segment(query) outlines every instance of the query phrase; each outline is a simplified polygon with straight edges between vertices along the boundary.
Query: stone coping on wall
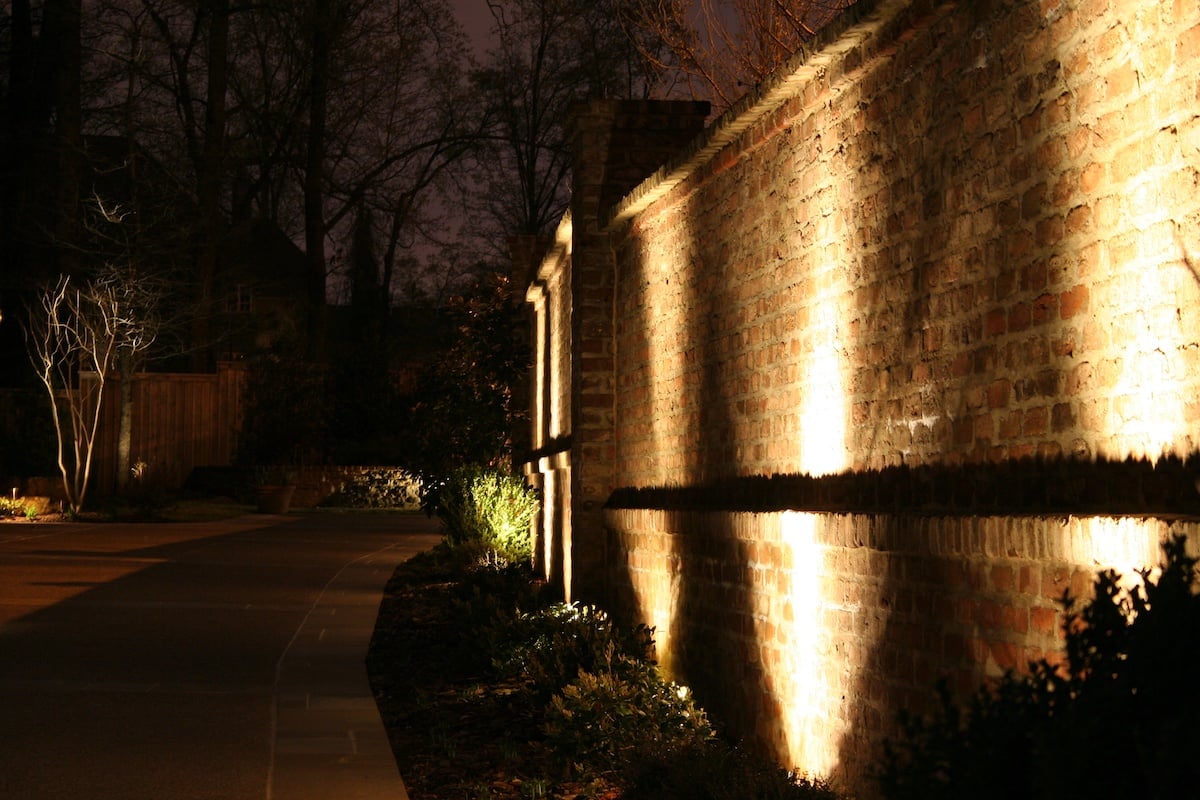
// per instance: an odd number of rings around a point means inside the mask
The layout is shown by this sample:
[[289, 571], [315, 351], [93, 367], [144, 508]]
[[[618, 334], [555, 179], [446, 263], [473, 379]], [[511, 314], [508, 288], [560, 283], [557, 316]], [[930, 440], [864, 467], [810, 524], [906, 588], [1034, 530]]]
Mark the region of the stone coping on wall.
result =
[[[885, 34], [888, 29], [917, 26], [915, 22], [956, 4], [931, 0], [858, 0], [822, 29], [812, 41], [795, 52], [779, 69], [727, 110], [684, 150], [636, 187], [610, 210], [606, 221], [609, 228], [628, 221], [713, 160], [730, 145], [738, 145], [744, 152], [748, 145], [737, 142], [747, 130], [764, 120], [814, 81], [823, 78], [832, 87], [874, 58], [884, 55], [892, 37]], [[730, 154], [734, 161], [741, 151]]]
[[1039, 515], [1055, 513], [1200, 517], [1200, 461], [1164, 458], [1154, 462], [1130, 459], [1123, 461], [1017, 460], [1008, 462], [937, 466], [898, 467], [823, 476], [785, 475], [732, 477], [675, 487], [623, 487], [613, 492], [606, 505], [611, 509], [636, 508], [684, 510], [773, 511], [793, 510], [830, 512]]
[[536, 268], [534, 279], [527, 288], [526, 295], [526, 302], [537, 303], [553, 271], [558, 268], [560, 261], [570, 253], [573, 233], [571, 213], [568, 209], [561, 218], [554, 234], [553, 243]]

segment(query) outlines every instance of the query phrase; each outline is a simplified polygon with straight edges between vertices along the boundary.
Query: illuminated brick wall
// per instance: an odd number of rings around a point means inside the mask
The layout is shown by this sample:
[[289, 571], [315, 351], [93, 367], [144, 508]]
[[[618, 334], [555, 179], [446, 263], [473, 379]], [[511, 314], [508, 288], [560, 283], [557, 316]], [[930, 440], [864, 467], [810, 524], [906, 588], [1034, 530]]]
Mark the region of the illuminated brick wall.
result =
[[732, 731], [770, 744], [785, 763], [832, 776], [867, 797], [865, 774], [900, 708], [923, 709], [940, 675], [962, 690], [1057, 645], [1056, 599], [1068, 585], [1080, 590], [1101, 565], [1126, 569], [1155, 561], [1160, 538], [1174, 530], [1200, 544], [1194, 462], [1200, 403], [1200, 2], [862, 0], [810, 48], [618, 203], [573, 209], [573, 260], [586, 256], [600, 280], [572, 284], [573, 308], [589, 307], [593, 361], [584, 366], [578, 339], [571, 346], [572, 403], [595, 388], [591, 488], [565, 506], [564, 520], [592, 519], [603, 504], [603, 533], [573, 531], [601, 553], [606, 571], [573, 587], [656, 626], [663, 660]]
[[543, 491], [543, 512], [539, 523], [541, 568], [569, 599], [575, 597], [575, 585], [595, 587], [603, 583], [607, 567], [601, 510], [614, 488], [615, 420], [615, 383], [612, 302], [615, 274], [608, 233], [603, 229], [602, 213], [702, 130], [708, 104], [692, 102], [594, 102], [578, 108], [573, 131], [573, 188], [569, 214], [561, 221], [552, 247], [535, 272], [527, 297], [535, 346], [531, 391], [532, 453], [524, 468], [530, 482]]
[[929, 710], [939, 678], [962, 696], [988, 678], [1059, 651], [1062, 593], [1086, 597], [1096, 570], [1106, 564], [1129, 576], [1138, 566], [1158, 563], [1162, 538], [1174, 534], [1188, 535], [1193, 551], [1200, 542], [1200, 527], [1192, 520], [1096, 516], [985, 516], [858, 513], [758, 512], [609, 508], [605, 516], [613, 534], [622, 611], [655, 627], [660, 664], [687, 685], [725, 731], [772, 748], [781, 764], [828, 778], [861, 798], [874, 797], [869, 776], [878, 759], [883, 738], [897, 733], [896, 712]]
[[977, 462], [1036, 456], [1092, 459], [1191, 454], [1200, 417], [1200, 124], [1200, 35], [1196, 2], [867, 2], [859, 25], [849, 24], [780, 83], [790, 98], [765, 112], [771, 92], [747, 100], [746, 109], [763, 116], [669, 192], [634, 215], [617, 231], [621, 446], [616, 467], [623, 485], [687, 484], [731, 475], [835, 472], [920, 464]]

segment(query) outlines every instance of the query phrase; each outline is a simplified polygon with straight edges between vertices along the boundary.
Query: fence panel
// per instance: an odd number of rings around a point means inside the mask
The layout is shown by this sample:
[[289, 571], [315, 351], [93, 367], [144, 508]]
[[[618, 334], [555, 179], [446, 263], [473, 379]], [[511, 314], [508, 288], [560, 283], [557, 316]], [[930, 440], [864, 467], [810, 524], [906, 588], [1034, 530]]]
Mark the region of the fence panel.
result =
[[[130, 463], [143, 465], [141, 480], [145, 485], [163, 489], [180, 488], [194, 467], [230, 465], [233, 461], [242, 414], [242, 392], [245, 370], [240, 364], [222, 363], [215, 374], [139, 373], [134, 376], [132, 403]], [[111, 381], [105, 388], [104, 406], [96, 441], [92, 474], [92, 493], [104, 496], [114, 492], [117, 485], [117, 462], [121, 407], [119, 382]]]

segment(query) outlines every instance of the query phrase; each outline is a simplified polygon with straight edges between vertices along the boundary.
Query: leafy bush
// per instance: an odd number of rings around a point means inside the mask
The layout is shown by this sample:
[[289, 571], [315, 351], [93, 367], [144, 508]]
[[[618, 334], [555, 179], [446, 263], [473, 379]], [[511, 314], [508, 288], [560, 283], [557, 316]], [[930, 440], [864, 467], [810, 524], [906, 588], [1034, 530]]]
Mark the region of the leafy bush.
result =
[[940, 708], [930, 719], [902, 718], [904, 738], [887, 744], [879, 781], [886, 798], [1040, 798], [1113, 796], [1167, 798], [1193, 796], [1200, 781], [1200, 728], [1194, 723], [1200, 711], [1200, 683], [1194, 676], [1200, 657], [1200, 595], [1196, 593], [1197, 559], [1187, 556], [1182, 536], [1164, 542], [1165, 560], [1159, 575], [1141, 569], [1142, 584], [1123, 591], [1119, 574], [1109, 570], [1096, 576], [1093, 599], [1077, 614], [1072, 597], [1064, 595], [1066, 660], [1060, 668], [1045, 660], [1031, 664], [1029, 675], [1006, 674], [994, 687], [977, 692], [963, 711], [942, 686]]
[[25, 514], [25, 504], [23, 499], [19, 500], [15, 498], [11, 498], [0, 495], [0, 517], [16, 516]]
[[703, 710], [696, 705], [687, 689], [663, 679], [654, 665], [623, 656], [615, 656], [598, 672], [579, 672], [576, 680], [552, 698], [546, 713], [545, 731], [563, 760], [581, 774], [592, 774], [630, 765], [637, 754], [644, 751], [694, 747], [715, 736]]
[[524, 388], [529, 361], [528, 323], [520, 302], [513, 302], [514, 292], [524, 295], [524, 287], [515, 285], [506, 275], [496, 273], [479, 279], [445, 304], [446, 348], [419, 375], [408, 421], [406, 465], [426, 479], [447, 474], [462, 462], [500, 464], [510, 460], [514, 451], [513, 432], [526, 428], [527, 406]]
[[445, 545], [460, 562], [468, 565], [453, 597], [453, 607], [458, 629], [466, 633], [468, 651], [461, 656], [481, 673], [494, 671], [495, 654], [508, 636], [507, 632], [518, 618], [528, 610], [544, 607], [548, 603], [549, 587], [544, 581], [535, 580], [530, 562], [511, 563], [478, 541], [451, 548]]
[[615, 658], [652, 663], [653, 637], [650, 627], [641, 624], [627, 634], [616, 628], [608, 615], [595, 606], [559, 603], [545, 608], [520, 614], [492, 633], [493, 663], [501, 674], [523, 676], [532, 682], [533, 686], [547, 697], [576, 680], [581, 673], [610, 670]]
[[540, 508], [540, 501], [537, 492], [526, 486], [521, 478], [495, 469], [477, 466], [467, 466], [456, 469], [438, 491], [436, 511], [441, 520], [447, 541], [454, 546], [478, 541], [510, 562], [529, 562], [533, 552], [532, 524]]
[[249, 466], [315, 464], [325, 463], [329, 444], [327, 427], [328, 411], [328, 374], [324, 367], [294, 358], [274, 355], [265, 355], [255, 359], [247, 371], [244, 399], [243, 422], [239, 435], [237, 457], [238, 464]]
[[[523, 792], [559, 786], [552, 796], [653, 798], [687, 800], [834, 800], [837, 796], [823, 784], [801, 781], [772, 762], [717, 740], [704, 712], [685, 689], [663, 678], [652, 658], [654, 631], [645, 625], [623, 630], [601, 608], [550, 601], [552, 588], [533, 577], [531, 565], [506, 563], [476, 540], [453, 547], [448, 541], [397, 569], [405, 581], [439, 587], [433, 613], [420, 616], [439, 620], [425, 638], [406, 640], [404, 654], [437, 650], [444, 661], [428, 679], [442, 699], [427, 705], [446, 706], [455, 726], [462, 726], [468, 715], [483, 712], [487, 723], [459, 741], [439, 741], [439, 759], [445, 760], [445, 748], [483, 742], [483, 750], [499, 754], [488, 768], [501, 786], [511, 777]], [[407, 660], [397, 671], [407, 682], [414, 671]], [[458, 693], [447, 689], [446, 679], [460, 687]], [[562, 785], [539, 776], [558, 775]], [[389, 655], [389, 667], [396, 668], [396, 656]], [[496, 721], [487, 715], [499, 710]]]
[[415, 510], [420, 507], [420, 479], [404, 469], [397, 467], [372, 467], [345, 474], [342, 483], [324, 505], [356, 508], [402, 509]]

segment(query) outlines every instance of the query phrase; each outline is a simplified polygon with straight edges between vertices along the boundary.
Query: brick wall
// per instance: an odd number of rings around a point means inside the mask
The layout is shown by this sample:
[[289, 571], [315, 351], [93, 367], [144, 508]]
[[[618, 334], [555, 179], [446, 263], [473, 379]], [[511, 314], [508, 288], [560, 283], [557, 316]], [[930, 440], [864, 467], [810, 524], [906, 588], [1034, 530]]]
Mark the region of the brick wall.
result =
[[877, 765], [883, 738], [897, 733], [896, 714], [902, 709], [918, 713], [930, 709], [939, 679], [962, 697], [985, 679], [1059, 653], [1062, 592], [1086, 597], [1098, 566], [1109, 565], [1130, 577], [1138, 566], [1158, 563], [1162, 538], [1179, 533], [1200, 544], [1200, 528], [1195, 521], [1097, 516], [956, 516], [796, 512], [725, 512], [612, 507], [606, 511], [614, 563], [621, 565], [608, 602], [618, 615], [654, 625], [661, 666], [690, 688], [725, 730], [772, 748], [781, 764], [826, 777], [860, 797], [873, 797], [870, 769]]
[[[1054, 600], [1066, 586], [1084, 587], [1097, 567], [1151, 564], [1162, 536], [1179, 530], [1200, 546], [1196, 524], [1176, 518], [1199, 511], [1194, 480], [1200, 401], [1200, 1], [1066, 0], [860, 0], [805, 51], [610, 208], [595, 182], [573, 214], [572, 260], [591, 271], [571, 278], [573, 320], [570, 370], [573, 437], [590, 414], [589, 475], [559, 512], [560, 522], [602, 556], [604, 569], [574, 587], [657, 626], [664, 661], [734, 733], [756, 737], [794, 766], [833, 775], [862, 796], [871, 796], [865, 773], [897, 710], [923, 708], [939, 675], [963, 690], [1058, 643]], [[581, 143], [578, 166], [610, 163], [616, 105], [592, 107], [593, 139]]]
[[1200, 126], [1197, 122], [1197, 3], [1065, 2], [867, 3], [825, 50], [801, 66], [793, 94], [618, 230], [617, 332], [620, 436], [617, 470], [624, 485], [684, 484], [732, 474], [821, 473], [934, 463], [965, 463], [1031, 457], [1089, 459], [1192, 454], [1200, 411], [1200, 320], [1196, 268], [1200, 254]]

